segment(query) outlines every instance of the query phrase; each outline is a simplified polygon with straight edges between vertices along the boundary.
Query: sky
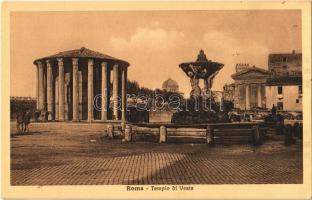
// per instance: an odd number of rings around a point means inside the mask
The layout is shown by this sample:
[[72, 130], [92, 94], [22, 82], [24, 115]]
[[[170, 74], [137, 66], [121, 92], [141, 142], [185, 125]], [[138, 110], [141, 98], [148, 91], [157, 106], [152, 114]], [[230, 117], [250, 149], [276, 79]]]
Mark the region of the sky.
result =
[[235, 73], [235, 63], [248, 63], [267, 70], [268, 54], [273, 53], [286, 53], [294, 50], [301, 53], [301, 13], [297, 10], [288, 10], [210, 11], [205, 11], [114, 11], [80, 12], [12, 12], [10, 22], [10, 48], [11, 96], [30, 96], [35, 97], [35, 81], [36, 69], [33, 60], [63, 51], [84, 47], [128, 61], [130, 65], [128, 72], [128, 79], [137, 81], [142, 86], [153, 89], [162, 87], [162, 82], [170, 78], [178, 82], [181, 92], [187, 94], [191, 91], [190, 80], [179, 67], [179, 63], [195, 61], [200, 49], [203, 49], [208, 59], [225, 65], [215, 78], [213, 84], [212, 90], [221, 90], [224, 84], [233, 82], [231, 74]]

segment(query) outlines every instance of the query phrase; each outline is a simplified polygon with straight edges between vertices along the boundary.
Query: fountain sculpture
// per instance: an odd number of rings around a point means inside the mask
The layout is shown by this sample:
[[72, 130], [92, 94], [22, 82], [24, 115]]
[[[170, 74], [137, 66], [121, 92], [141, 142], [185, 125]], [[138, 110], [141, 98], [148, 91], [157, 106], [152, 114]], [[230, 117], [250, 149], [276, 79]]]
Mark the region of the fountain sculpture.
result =
[[[172, 118], [172, 123], [186, 123], [193, 124], [200, 123], [219, 122], [223, 122], [227, 121], [226, 117], [226, 114], [216, 110], [207, 110], [205, 106], [206, 102], [210, 100], [209, 104], [215, 104], [212, 96], [210, 92], [212, 85], [213, 79], [222, 68], [225, 64], [214, 62], [208, 60], [203, 50], [200, 51], [195, 62], [189, 62], [181, 63], [179, 66], [185, 73], [190, 79], [192, 89], [190, 93], [190, 99], [187, 100], [187, 108], [182, 111], [175, 113]], [[204, 81], [204, 88], [200, 89], [199, 82], [202, 78]], [[200, 105], [196, 108], [196, 104]]]
[[[190, 97], [195, 96], [197, 97], [202, 95], [203, 96], [209, 92], [211, 88], [213, 79], [216, 75], [222, 68], [224, 65], [220, 63], [214, 62], [210, 60], [208, 60], [203, 50], [200, 50], [198, 57], [197, 55], [197, 59], [195, 62], [191, 62], [181, 63], [179, 66], [186, 74], [191, 80], [192, 91], [191, 92]], [[200, 78], [204, 80], [204, 87], [202, 91], [200, 87], [199, 86], [199, 82]]]

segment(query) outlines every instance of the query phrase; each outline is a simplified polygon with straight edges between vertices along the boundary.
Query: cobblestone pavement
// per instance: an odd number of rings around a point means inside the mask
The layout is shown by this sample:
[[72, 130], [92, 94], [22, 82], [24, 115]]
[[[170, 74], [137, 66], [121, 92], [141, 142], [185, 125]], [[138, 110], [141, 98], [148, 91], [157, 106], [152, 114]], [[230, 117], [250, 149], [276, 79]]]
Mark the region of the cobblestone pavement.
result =
[[53, 123], [48, 124], [44, 123], [31, 124], [30, 128], [31, 132], [26, 135], [16, 135], [15, 123], [11, 123], [11, 185], [85, 185], [108, 184], [227, 184], [302, 183], [302, 143], [291, 146], [284, 146], [282, 141], [267, 142], [260, 147], [253, 147], [249, 145], [241, 145], [208, 147], [204, 144], [162, 144], [147, 142], [123, 143], [119, 140], [110, 140], [102, 137], [105, 124], [93, 124]]

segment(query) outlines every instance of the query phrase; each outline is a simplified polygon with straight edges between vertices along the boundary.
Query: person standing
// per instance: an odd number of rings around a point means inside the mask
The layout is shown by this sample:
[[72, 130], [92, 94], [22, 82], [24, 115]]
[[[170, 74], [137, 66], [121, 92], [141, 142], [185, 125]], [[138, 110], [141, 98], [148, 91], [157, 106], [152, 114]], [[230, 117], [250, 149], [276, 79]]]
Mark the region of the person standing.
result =
[[274, 115], [275, 116], [277, 112], [277, 109], [275, 105], [273, 104], [271, 111], [272, 115]]

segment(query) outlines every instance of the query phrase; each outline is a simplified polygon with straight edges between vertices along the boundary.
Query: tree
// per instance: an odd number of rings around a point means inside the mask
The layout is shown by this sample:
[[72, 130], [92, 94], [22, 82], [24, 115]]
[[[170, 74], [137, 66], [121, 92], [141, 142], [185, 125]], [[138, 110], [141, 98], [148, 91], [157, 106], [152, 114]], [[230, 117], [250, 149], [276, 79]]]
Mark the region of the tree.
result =
[[137, 81], [132, 81], [128, 80], [127, 83], [127, 92], [129, 95], [133, 95], [133, 94], [137, 95], [139, 93], [140, 89], [139, 85]]

